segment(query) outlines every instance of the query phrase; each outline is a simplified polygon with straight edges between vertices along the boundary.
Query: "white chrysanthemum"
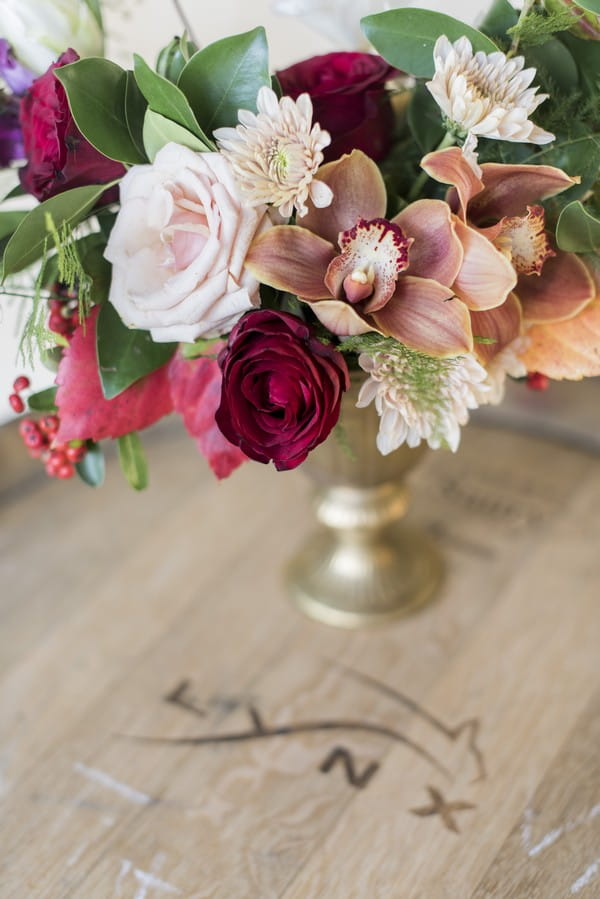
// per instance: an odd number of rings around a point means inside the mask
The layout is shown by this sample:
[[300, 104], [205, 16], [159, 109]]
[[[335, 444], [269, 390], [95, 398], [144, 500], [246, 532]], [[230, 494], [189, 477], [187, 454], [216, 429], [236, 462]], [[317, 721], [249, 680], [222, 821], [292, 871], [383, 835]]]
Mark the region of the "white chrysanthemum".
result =
[[463, 36], [452, 44], [444, 34], [436, 42], [434, 49], [435, 75], [426, 85], [452, 126], [466, 137], [465, 154], [472, 165], [476, 167], [474, 150], [477, 144], [477, 136], [516, 142], [543, 144], [554, 140], [554, 135], [533, 124], [528, 118], [546, 98], [548, 94], [537, 94], [538, 87], [529, 87], [536, 73], [536, 68], [523, 69], [524, 58], [520, 56], [509, 59], [500, 51], [487, 54], [481, 51], [474, 54], [470, 41]]
[[531, 341], [526, 337], [517, 337], [496, 355], [487, 366], [486, 371], [487, 376], [483, 385], [485, 389], [481, 394], [477, 394], [480, 405], [488, 404], [497, 405], [502, 402], [505, 392], [507, 377], [518, 378], [527, 376], [527, 368], [521, 358]]
[[460, 441], [460, 427], [468, 422], [470, 410], [478, 407], [489, 388], [485, 383], [487, 372], [471, 354], [442, 360], [414, 352], [399, 344], [397, 348], [371, 353], [361, 353], [358, 360], [361, 368], [371, 376], [361, 387], [357, 406], [364, 407], [374, 400], [380, 419], [377, 447], [385, 456], [405, 443], [410, 447], [416, 447], [424, 439], [434, 450], [446, 445], [455, 453]]
[[327, 207], [334, 198], [331, 189], [321, 181], [315, 180], [314, 175], [323, 161], [322, 150], [331, 143], [330, 135], [317, 124], [312, 125], [312, 103], [308, 94], [301, 94], [296, 101], [287, 96], [279, 100], [272, 89], [261, 87], [257, 99], [258, 115], [244, 109], [238, 112], [239, 125], [235, 128], [221, 128], [213, 132], [220, 149], [231, 165], [247, 201], [252, 205], [273, 204], [285, 218], [290, 217], [295, 207], [300, 218], [308, 212], [306, 204], [308, 197], [316, 207]]

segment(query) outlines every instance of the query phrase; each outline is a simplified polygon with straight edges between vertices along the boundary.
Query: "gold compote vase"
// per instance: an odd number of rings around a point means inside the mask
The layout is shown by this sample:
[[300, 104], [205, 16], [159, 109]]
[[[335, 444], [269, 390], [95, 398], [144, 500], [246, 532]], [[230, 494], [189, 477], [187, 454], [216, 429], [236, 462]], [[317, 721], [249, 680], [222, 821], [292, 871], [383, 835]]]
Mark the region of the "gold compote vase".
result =
[[404, 446], [387, 456], [381, 455], [376, 446], [379, 419], [375, 407], [355, 408], [359, 390], [365, 375], [356, 371], [352, 376], [351, 388], [344, 396], [340, 419], [342, 440], [334, 433], [310, 454], [303, 468], [315, 484], [314, 506], [319, 525], [288, 565], [287, 582], [294, 603], [307, 615], [329, 625], [354, 628], [385, 621], [414, 611], [433, 599], [441, 582], [443, 565], [437, 548], [427, 535], [402, 522], [409, 502], [405, 478], [428, 450], [424, 444], [414, 450]]

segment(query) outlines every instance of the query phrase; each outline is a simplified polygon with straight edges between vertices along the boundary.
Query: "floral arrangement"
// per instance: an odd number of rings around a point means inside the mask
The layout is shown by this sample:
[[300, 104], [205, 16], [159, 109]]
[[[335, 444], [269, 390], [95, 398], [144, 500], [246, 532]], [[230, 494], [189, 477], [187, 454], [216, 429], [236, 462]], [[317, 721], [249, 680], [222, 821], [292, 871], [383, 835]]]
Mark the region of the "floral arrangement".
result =
[[[374, 403], [381, 419], [377, 445], [384, 455], [404, 444], [456, 449], [471, 408], [501, 401], [507, 376], [533, 385], [600, 374], [600, 6], [599, 0], [527, 0], [519, 12], [506, 0], [495, 0], [476, 29], [443, 14], [410, 7], [365, 16], [360, 25], [374, 52], [339, 52], [309, 59], [278, 72], [270, 72], [266, 36], [261, 27], [198, 49], [185, 34], [161, 51], [155, 68], [136, 55], [129, 71], [102, 57], [101, 15], [97, 0], [2, 1], [0, 162], [18, 169], [19, 183], [0, 207], [0, 243], [5, 291], [20, 294], [27, 308], [22, 340], [24, 356], [37, 352], [56, 369], [56, 387], [26, 397], [32, 413], [19, 424], [25, 444], [53, 476], [102, 482], [102, 440], [117, 440], [123, 469], [132, 487], [145, 487], [147, 472], [139, 432], [175, 411], [219, 478], [226, 476], [247, 458], [291, 470], [338, 427], [341, 400], [352, 379], [360, 381], [359, 407]], [[19, 377], [10, 400], [15, 412], [24, 412], [28, 380]], [[36, 200], [27, 211], [10, 205], [23, 192]]]

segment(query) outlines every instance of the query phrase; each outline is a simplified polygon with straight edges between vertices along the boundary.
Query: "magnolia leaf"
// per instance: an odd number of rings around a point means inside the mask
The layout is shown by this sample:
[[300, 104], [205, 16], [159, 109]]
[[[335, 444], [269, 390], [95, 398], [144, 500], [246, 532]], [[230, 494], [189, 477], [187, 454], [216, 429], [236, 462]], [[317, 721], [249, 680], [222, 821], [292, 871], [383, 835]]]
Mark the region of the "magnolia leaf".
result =
[[105, 476], [105, 461], [103, 452], [100, 446], [92, 441], [87, 441], [87, 451], [82, 460], [75, 465], [78, 476], [89, 486], [94, 487], [98, 487], [103, 484]]
[[75, 123], [86, 139], [100, 152], [111, 159], [126, 163], [137, 163], [145, 161], [136, 146], [129, 132], [125, 114], [125, 103], [127, 74], [120, 66], [106, 59], [86, 58], [54, 70], [56, 76], [63, 85]]
[[58, 443], [73, 440], [100, 440], [108, 437], [115, 438], [148, 427], [172, 411], [172, 404], [168, 374], [168, 366], [163, 366], [137, 381], [113, 399], [108, 400], [103, 396], [96, 353], [96, 323], [100, 308], [109, 308], [107, 303], [102, 307], [95, 307], [83, 324], [77, 327], [61, 359], [56, 381], [58, 385], [56, 400], [59, 411], [60, 425], [57, 437]]
[[56, 402], [55, 402], [57, 387], [51, 387], [28, 396], [27, 401], [30, 410], [38, 412], [53, 413], [57, 411]]
[[[171, 383], [171, 395], [175, 411], [181, 414], [188, 433], [195, 438], [198, 448], [208, 461], [211, 468], [219, 479], [227, 477], [248, 458], [238, 447], [231, 444], [218, 428], [215, 419], [215, 413], [220, 403], [222, 378], [220, 369], [216, 360], [210, 358], [184, 359], [178, 353], [169, 364], [169, 376]], [[215, 354], [223, 346], [222, 342], [214, 347]]]
[[259, 89], [264, 86], [271, 87], [268, 59], [268, 48], [264, 28], [259, 27], [251, 31], [220, 40], [195, 53], [182, 71], [178, 84], [188, 98], [197, 118], [209, 133], [220, 127], [237, 125], [239, 108], [256, 112], [256, 99]]
[[131, 432], [118, 438], [118, 449], [120, 466], [130, 486], [137, 491], [144, 489], [148, 486], [148, 469], [146, 457], [139, 436], [137, 432]]
[[141, 157], [145, 158], [145, 151], [143, 139], [143, 131], [145, 114], [148, 106], [147, 101], [138, 86], [133, 71], [127, 71], [125, 93], [124, 110], [127, 127], [132, 141], [135, 145]]
[[494, 42], [479, 31], [452, 17], [444, 14], [422, 9], [400, 8], [365, 17], [361, 21], [362, 30], [378, 52], [393, 66], [417, 77], [432, 77], [435, 70], [433, 56], [433, 50], [437, 39], [443, 34], [452, 42], [465, 35], [470, 40], [474, 51], [482, 51], [486, 53], [498, 52], [498, 47]]
[[85, 186], [62, 192], [38, 205], [25, 216], [8, 242], [3, 256], [3, 278], [20, 271], [43, 256], [49, 237], [46, 226], [46, 214], [50, 215], [58, 231], [66, 223], [70, 228], [82, 221], [94, 207], [103, 193], [118, 182], [114, 181], [106, 184]]
[[99, 312], [96, 331], [96, 343], [99, 373], [101, 378], [103, 395], [107, 399], [113, 399], [141, 378], [164, 365], [174, 354], [177, 344], [173, 343], [155, 343], [148, 331], [127, 328], [112, 303], [108, 302], [103, 304]]
[[558, 221], [556, 231], [556, 238], [559, 248], [569, 252], [583, 253], [598, 251], [600, 247], [600, 219], [593, 216], [579, 201], [575, 201], [563, 208]]
[[145, 97], [151, 110], [178, 124], [201, 140], [206, 148], [212, 148], [212, 143], [205, 135], [196, 118], [185, 95], [179, 87], [152, 70], [140, 56], [134, 53], [134, 73], [137, 84], [140, 90]]
[[173, 142], [198, 152], [205, 152], [209, 149], [201, 140], [185, 128], [148, 108], [144, 117], [143, 134], [143, 142], [146, 154], [151, 162], [153, 162], [159, 150], [167, 144]]

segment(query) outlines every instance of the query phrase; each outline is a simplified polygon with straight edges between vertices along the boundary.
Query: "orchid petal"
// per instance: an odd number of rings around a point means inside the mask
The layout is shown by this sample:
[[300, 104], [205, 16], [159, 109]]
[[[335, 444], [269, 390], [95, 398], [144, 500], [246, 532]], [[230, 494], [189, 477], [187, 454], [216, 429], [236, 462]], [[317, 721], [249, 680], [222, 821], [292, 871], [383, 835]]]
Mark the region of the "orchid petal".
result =
[[534, 323], [560, 321], [569, 319], [576, 315], [595, 297], [596, 291], [593, 279], [583, 262], [574, 254], [558, 250], [555, 256], [546, 260], [540, 276], [520, 276], [516, 290], [523, 307], [524, 317], [527, 322]]
[[361, 316], [353, 306], [342, 301], [334, 300], [323, 301], [311, 303], [311, 308], [321, 323], [333, 333], [339, 336], [354, 336], [377, 330], [374, 325]]
[[469, 206], [469, 219], [478, 223], [492, 219], [496, 220], [506, 216], [510, 217], [523, 214], [528, 206], [560, 193], [580, 181], [580, 177], [572, 178], [559, 168], [543, 165], [513, 165], [493, 163], [487, 163], [482, 166], [482, 178], [485, 189], [473, 199]]
[[517, 283], [517, 275], [511, 263], [486, 237], [456, 218], [455, 220], [456, 232], [461, 242], [464, 253], [463, 263], [453, 286], [455, 294], [472, 310], [481, 310], [493, 308], [504, 302]]
[[523, 356], [523, 360], [529, 370], [541, 372], [554, 379], [579, 380], [584, 377], [600, 376], [600, 298], [591, 303], [579, 314], [567, 321], [534, 325], [528, 330], [529, 346]]
[[[521, 306], [515, 294], [511, 293], [503, 304], [495, 308], [483, 311], [471, 312], [471, 324], [475, 340], [474, 353], [480, 362], [484, 365], [488, 365], [498, 353], [520, 335], [522, 326], [522, 311]], [[491, 343], [478, 343], [477, 338], [494, 341]]]
[[[421, 166], [430, 177], [442, 183], [451, 185], [457, 189], [461, 218], [466, 221], [467, 207], [472, 198], [484, 189], [484, 182], [478, 178], [473, 169], [458, 147], [453, 147], [427, 154], [421, 161]], [[451, 203], [452, 209], [456, 206]]]
[[245, 262], [246, 268], [261, 282], [278, 289], [298, 295], [304, 299], [315, 300], [326, 299], [331, 296], [324, 283], [327, 267], [335, 255], [335, 250], [329, 242], [303, 228], [296, 226], [276, 226], [263, 233], [252, 243]]
[[384, 181], [378, 168], [372, 160], [359, 150], [354, 150], [350, 155], [346, 155], [319, 168], [316, 176], [317, 180], [324, 182], [333, 192], [333, 200], [329, 206], [322, 208], [309, 206], [307, 214], [302, 219], [302, 225], [337, 246], [339, 233], [350, 229], [360, 217], [367, 220], [384, 217], [386, 209], [387, 201]]
[[371, 317], [382, 332], [395, 338], [415, 350], [439, 357], [453, 356], [472, 351], [473, 343], [468, 309], [461, 301], [453, 297], [453, 291], [433, 280], [409, 276], [401, 276], [394, 294], [388, 304]]
[[463, 258], [462, 244], [455, 231], [451, 210], [444, 201], [432, 199], [422, 199], [409, 205], [393, 219], [392, 223], [399, 225], [407, 237], [414, 237], [414, 242], [410, 248], [408, 274], [419, 277], [430, 278], [448, 286], [452, 285], [458, 274]]

